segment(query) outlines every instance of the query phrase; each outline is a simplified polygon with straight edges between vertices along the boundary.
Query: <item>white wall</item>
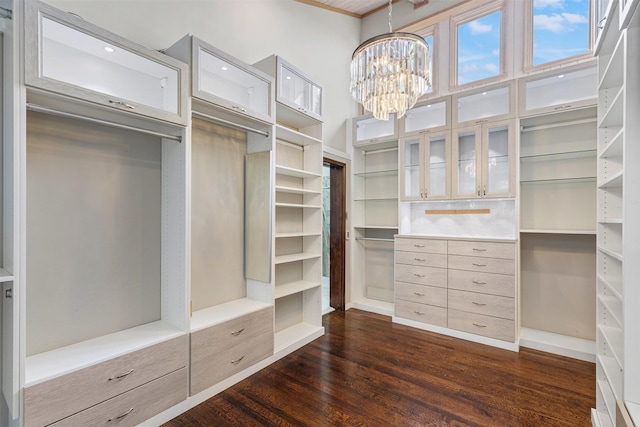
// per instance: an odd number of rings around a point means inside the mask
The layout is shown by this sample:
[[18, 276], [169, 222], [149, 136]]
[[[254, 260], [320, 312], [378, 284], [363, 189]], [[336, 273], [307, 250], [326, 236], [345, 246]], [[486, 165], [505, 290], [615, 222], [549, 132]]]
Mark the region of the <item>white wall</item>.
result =
[[357, 104], [352, 100], [349, 90], [349, 67], [352, 53], [360, 41], [360, 20], [355, 18], [289, 0], [65, 0], [45, 0], [54, 7], [80, 15], [84, 19], [128, 39], [153, 49], [160, 50], [168, 47], [187, 33], [195, 35], [222, 50], [248, 63], [254, 63], [273, 54], [277, 54], [325, 85], [325, 109], [324, 144], [343, 152], [347, 152], [345, 119], [358, 113]]

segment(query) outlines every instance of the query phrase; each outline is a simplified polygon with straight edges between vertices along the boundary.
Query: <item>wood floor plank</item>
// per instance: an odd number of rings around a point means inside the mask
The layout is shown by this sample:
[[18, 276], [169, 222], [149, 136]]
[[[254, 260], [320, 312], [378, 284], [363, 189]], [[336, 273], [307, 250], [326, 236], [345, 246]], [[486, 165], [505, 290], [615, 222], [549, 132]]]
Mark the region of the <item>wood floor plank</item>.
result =
[[334, 312], [324, 316], [325, 335], [165, 424], [164, 427], [215, 426], [424, 426], [532, 427], [543, 426], [575, 427], [590, 426], [590, 408], [595, 407], [595, 364], [528, 349], [523, 349], [518, 353], [469, 342], [392, 323], [389, 317], [352, 309], [345, 312]]

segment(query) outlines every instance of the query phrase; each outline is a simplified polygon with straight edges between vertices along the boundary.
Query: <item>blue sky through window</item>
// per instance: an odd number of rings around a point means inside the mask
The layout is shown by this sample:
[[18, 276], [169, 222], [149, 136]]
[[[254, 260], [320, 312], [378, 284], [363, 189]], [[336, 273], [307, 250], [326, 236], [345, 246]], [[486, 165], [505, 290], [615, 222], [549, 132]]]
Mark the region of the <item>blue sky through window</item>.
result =
[[424, 37], [424, 38], [428, 45], [431, 56], [430, 67], [430, 82], [431, 84], [427, 92], [427, 93], [431, 93], [433, 90], [434, 79], [433, 72], [433, 58], [434, 54], [433, 45], [433, 35], [431, 35]]
[[589, 0], [534, 0], [533, 5], [533, 66], [589, 52]]
[[458, 70], [457, 81], [459, 85], [500, 75], [501, 33], [501, 12], [498, 11], [458, 26]]

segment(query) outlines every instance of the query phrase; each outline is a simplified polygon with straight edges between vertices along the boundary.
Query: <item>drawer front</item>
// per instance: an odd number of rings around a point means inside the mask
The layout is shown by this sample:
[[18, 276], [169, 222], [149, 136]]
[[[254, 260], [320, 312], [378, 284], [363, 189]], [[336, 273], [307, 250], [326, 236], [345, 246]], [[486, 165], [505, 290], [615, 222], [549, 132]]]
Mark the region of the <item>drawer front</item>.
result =
[[206, 357], [207, 349], [211, 355], [217, 353], [240, 343], [250, 338], [268, 333], [273, 334], [273, 308], [266, 308], [238, 318], [195, 332], [191, 334], [191, 347], [192, 351]]
[[395, 300], [395, 316], [411, 320], [443, 327], [447, 327], [447, 308], [439, 307], [401, 300]]
[[515, 307], [514, 298], [492, 295], [448, 289], [448, 307], [452, 309], [502, 318], [511, 320], [515, 320]]
[[225, 350], [216, 353], [212, 353], [207, 349], [203, 352], [193, 352], [191, 364], [191, 387], [190, 394], [194, 395], [243, 370], [272, 355], [274, 350], [274, 337], [273, 333], [267, 333], [259, 336], [244, 340], [240, 343]]
[[76, 413], [153, 380], [187, 366], [188, 360], [188, 336], [184, 335], [168, 341], [124, 355], [102, 363], [29, 387], [24, 389], [25, 427], [46, 425]]
[[82, 427], [86, 426], [99, 427], [107, 427], [116, 426], [121, 427], [137, 425], [146, 420], [186, 399], [188, 386], [188, 373], [185, 367], [106, 401], [88, 409], [64, 419], [51, 425], [57, 427]]
[[448, 252], [451, 255], [462, 255], [478, 257], [498, 258], [509, 259], [515, 259], [515, 243], [492, 242], [476, 241], [449, 241]]
[[515, 338], [515, 321], [504, 319], [473, 313], [471, 313], [450, 309], [448, 311], [448, 327], [452, 329], [484, 336], [510, 342], [514, 342]]
[[402, 300], [441, 307], [447, 307], [447, 288], [418, 285], [409, 283], [397, 282], [395, 284], [395, 300]]
[[488, 258], [454, 255], [448, 255], [448, 264], [450, 269], [483, 272], [487, 272], [515, 276], [515, 261], [510, 259]]
[[396, 282], [404, 282], [432, 286], [447, 288], [447, 270], [442, 268], [425, 267], [402, 264], [395, 264], [395, 278]]
[[440, 254], [447, 254], [447, 241], [445, 240], [419, 239], [397, 238], [395, 240], [395, 250], [399, 251], [418, 252]]
[[421, 266], [443, 268], [447, 268], [447, 255], [443, 254], [436, 254], [415, 252], [395, 251], [395, 264], [404, 264]]
[[448, 288], [495, 295], [499, 295], [507, 297], [515, 297], [515, 277], [510, 275], [506, 275], [490, 273], [485, 273], [472, 271], [454, 270], [448, 270]]

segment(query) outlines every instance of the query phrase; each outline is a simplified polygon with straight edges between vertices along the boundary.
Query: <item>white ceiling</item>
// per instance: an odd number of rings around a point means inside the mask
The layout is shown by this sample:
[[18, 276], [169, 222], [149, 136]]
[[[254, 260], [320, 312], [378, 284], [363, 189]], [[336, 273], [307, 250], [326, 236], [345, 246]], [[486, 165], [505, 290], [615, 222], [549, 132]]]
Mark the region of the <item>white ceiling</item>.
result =
[[[296, 0], [301, 2], [341, 13], [343, 13], [360, 18], [388, 6], [388, 0]], [[429, 0], [393, 0], [393, 4], [399, 1], [408, 1], [417, 5], [424, 3], [428, 3]]]

